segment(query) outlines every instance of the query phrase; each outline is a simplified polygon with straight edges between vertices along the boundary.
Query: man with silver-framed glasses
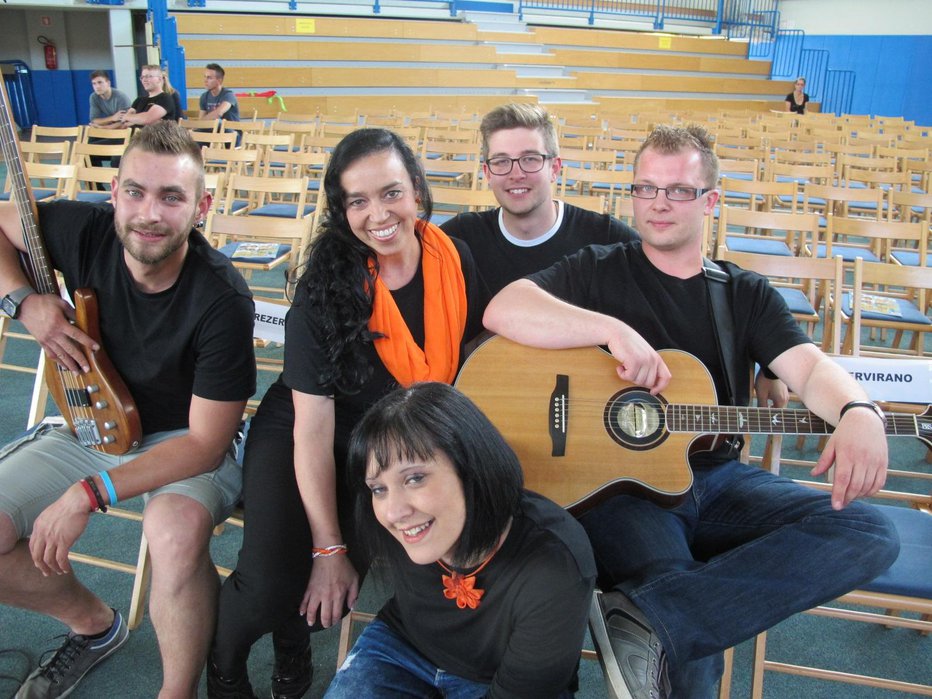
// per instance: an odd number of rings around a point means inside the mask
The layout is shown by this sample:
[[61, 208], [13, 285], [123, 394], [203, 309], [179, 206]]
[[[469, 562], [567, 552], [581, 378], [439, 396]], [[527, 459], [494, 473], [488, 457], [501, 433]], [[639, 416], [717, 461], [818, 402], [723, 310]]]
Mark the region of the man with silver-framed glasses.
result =
[[656, 502], [640, 492], [609, 496], [579, 517], [594, 548], [602, 594], [596, 596], [590, 618], [593, 637], [615, 697], [711, 699], [723, 669], [722, 652], [798, 612], [835, 598], [876, 577], [896, 559], [898, 544], [895, 527], [874, 507], [854, 500], [874, 494], [885, 482], [887, 461], [884, 415], [846, 371], [821, 352], [801, 330], [782, 299], [764, 277], [723, 262], [708, 272], [702, 256], [703, 223], [718, 203], [718, 165], [709, 134], [700, 127], [657, 126], [636, 156], [631, 191], [640, 241], [610, 246], [591, 246], [541, 272], [510, 284], [491, 301], [484, 317], [486, 328], [520, 343], [543, 348], [606, 346], [617, 361], [619, 378], [659, 396], [675, 380], [691, 381], [689, 376], [673, 376], [658, 350], [673, 349], [694, 354], [709, 372], [721, 405], [747, 406], [750, 390], [746, 378], [754, 362], [775, 372], [812, 412], [836, 427], [812, 473], [817, 476], [834, 466], [832, 492], [824, 493], [739, 461], [740, 439], [725, 440], [716, 450], [691, 455], [692, 485], [676, 505]]
[[498, 209], [460, 214], [440, 226], [447, 234], [464, 240], [470, 247], [481, 275], [493, 294], [514, 280], [542, 269], [590, 244], [607, 244], [637, 239], [637, 234], [628, 226], [608, 214], [597, 214], [553, 198], [553, 188], [562, 166], [555, 129], [546, 111], [537, 105], [513, 103], [501, 106], [486, 114], [480, 126], [483, 173], [500, 206]]

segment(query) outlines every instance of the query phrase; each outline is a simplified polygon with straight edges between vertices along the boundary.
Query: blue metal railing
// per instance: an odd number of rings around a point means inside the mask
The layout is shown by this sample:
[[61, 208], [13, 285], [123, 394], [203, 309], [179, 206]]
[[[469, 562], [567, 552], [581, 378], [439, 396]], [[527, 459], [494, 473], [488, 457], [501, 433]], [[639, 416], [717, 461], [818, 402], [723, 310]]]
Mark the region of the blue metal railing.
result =
[[826, 71], [825, 90], [821, 105], [822, 113], [832, 112], [837, 116], [847, 113], [851, 113], [855, 80], [855, 72], [848, 70], [831, 70]]
[[805, 36], [802, 30], [795, 29], [791, 30], [781, 30], [777, 31], [770, 78], [788, 78], [793, 79], [799, 75], [800, 54], [802, 50]]
[[173, 86], [183, 98], [187, 93], [185, 67], [185, 55], [184, 48], [179, 44], [176, 19], [168, 15], [167, 0], [148, 0], [148, 19], [153, 25], [153, 40], [160, 53], [160, 62], [163, 68], [168, 70]]
[[525, 10], [535, 9], [565, 13], [585, 14], [590, 25], [594, 24], [597, 15], [609, 18], [629, 17], [650, 20], [655, 30], [662, 30], [667, 20], [683, 21], [707, 26], [719, 35], [734, 26], [759, 26], [768, 21], [771, 33], [775, 31], [777, 0], [746, 0], [741, 3], [728, 2], [724, 0], [520, 0], [518, 7], [519, 17], [523, 19]]
[[806, 91], [812, 100], [820, 102], [823, 113], [832, 112], [838, 115], [850, 112], [852, 106], [855, 81], [855, 72], [847, 70], [834, 70], [829, 68], [830, 53], [825, 49], [805, 49], [805, 33], [801, 30], [781, 30], [777, 32], [770, 78], [775, 79], [781, 78], [792, 79], [801, 76], [806, 77]]
[[22, 131], [33, 126], [38, 116], [30, 69], [24, 61], [18, 60], [2, 60], [0, 64], [3, 64], [2, 74], [9, 99], [13, 119]]

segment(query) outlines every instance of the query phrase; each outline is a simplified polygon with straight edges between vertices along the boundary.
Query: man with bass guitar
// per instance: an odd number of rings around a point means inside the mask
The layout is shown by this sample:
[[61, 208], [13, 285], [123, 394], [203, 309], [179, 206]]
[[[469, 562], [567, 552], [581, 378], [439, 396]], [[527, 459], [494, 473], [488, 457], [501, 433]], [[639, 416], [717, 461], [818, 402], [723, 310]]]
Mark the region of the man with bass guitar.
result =
[[[92, 404], [111, 401], [91, 387], [82, 388], [79, 380], [93, 370], [97, 349], [104, 346], [142, 420], [141, 445], [127, 454], [108, 454], [65, 430], [40, 430], [0, 452], [0, 603], [53, 616], [70, 629], [62, 646], [34, 671], [16, 694], [17, 699], [53, 698], [67, 695], [91, 668], [117, 650], [129, 636], [123, 616], [76, 580], [67, 553], [86, 528], [91, 513], [141, 494], [147, 499], [142, 521], [152, 560], [150, 614], [158, 638], [163, 667], [162, 698], [194, 698], [212, 634], [219, 581], [207, 550], [212, 528], [229, 514], [240, 496], [242, 472], [229, 451], [247, 399], [255, 390], [255, 366], [252, 348], [253, 304], [243, 277], [193, 227], [207, 215], [212, 196], [205, 190], [203, 164], [198, 146], [178, 123], [163, 120], [137, 132], [126, 150], [112, 188], [113, 206], [64, 201], [39, 204], [35, 222], [11, 204], [0, 204], [0, 294], [5, 312], [19, 319], [59, 366], [69, 404], [90, 395]], [[35, 293], [17, 258], [36, 223], [41, 231], [50, 267], [60, 271], [73, 298], [80, 288], [95, 291], [99, 309], [100, 335], [96, 338], [69, 321], [75, 312], [55, 293]]]
[[718, 396], [733, 396], [732, 405], [748, 405], [749, 383], [729, 377], [747, 377], [754, 362], [774, 372], [813, 412], [836, 427], [814, 471], [819, 474], [834, 466], [832, 493], [825, 494], [738, 461], [740, 438], [729, 439], [715, 450], [691, 456], [692, 486], [678, 505], [666, 507], [636, 493], [613, 494], [580, 516], [594, 547], [603, 592], [592, 618], [593, 635], [607, 674], [621, 697], [710, 698], [723, 669], [722, 652], [787, 617], [841, 595], [885, 570], [897, 556], [898, 542], [892, 524], [871, 506], [853, 501], [880, 490], [886, 476], [885, 417], [850, 376], [825, 355], [801, 331], [782, 300], [764, 278], [724, 263], [705, 274], [702, 248], [703, 218], [712, 214], [719, 197], [717, 159], [704, 129], [658, 126], [636, 155], [632, 192], [639, 242], [589, 247], [543, 271], [508, 285], [491, 301], [484, 318], [487, 329], [523, 344], [549, 349], [606, 346], [618, 363], [618, 377], [658, 395], [676, 379], [657, 350], [678, 349], [695, 355], [711, 373]]

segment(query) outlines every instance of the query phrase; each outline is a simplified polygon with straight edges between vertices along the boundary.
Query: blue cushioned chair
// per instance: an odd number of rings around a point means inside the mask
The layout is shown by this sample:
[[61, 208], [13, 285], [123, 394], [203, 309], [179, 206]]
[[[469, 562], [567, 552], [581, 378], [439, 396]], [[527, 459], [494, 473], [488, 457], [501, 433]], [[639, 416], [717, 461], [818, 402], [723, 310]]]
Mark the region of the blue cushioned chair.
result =
[[[791, 257], [799, 251], [809, 250], [818, 238], [819, 230], [818, 216], [814, 214], [803, 214], [766, 211], [755, 211], [726, 205], [721, 207], [719, 218], [717, 240], [719, 245], [724, 244], [728, 250]], [[786, 183], [791, 187], [796, 186], [791, 183]]]
[[[849, 326], [843, 344], [843, 353], [878, 354], [924, 354], [924, 334], [932, 331], [932, 321], [929, 317], [932, 283], [932, 267], [908, 267], [890, 263], [871, 263], [857, 257], [855, 267], [853, 292], [847, 294], [841, 299], [843, 321]], [[863, 326], [894, 330], [894, 336], [891, 345], [863, 345], [861, 330]], [[914, 340], [908, 348], [900, 348], [905, 332], [914, 332]]]
[[[818, 607], [808, 612], [820, 616], [846, 620], [880, 624], [891, 629], [911, 629], [927, 635], [932, 631], [932, 514], [929, 509], [932, 498], [926, 497], [919, 509], [885, 505], [878, 506], [892, 521], [899, 535], [901, 544], [899, 556], [890, 568], [872, 581], [826, 605]], [[925, 695], [932, 695], [932, 684], [923, 684], [774, 661], [766, 659], [766, 632], [759, 635], [755, 642], [752, 681], [752, 696], [756, 699], [762, 696], [765, 671], [770, 671]], [[870, 654], [874, 649], [866, 646], [863, 651]], [[853, 604], [859, 609], [850, 609]]]

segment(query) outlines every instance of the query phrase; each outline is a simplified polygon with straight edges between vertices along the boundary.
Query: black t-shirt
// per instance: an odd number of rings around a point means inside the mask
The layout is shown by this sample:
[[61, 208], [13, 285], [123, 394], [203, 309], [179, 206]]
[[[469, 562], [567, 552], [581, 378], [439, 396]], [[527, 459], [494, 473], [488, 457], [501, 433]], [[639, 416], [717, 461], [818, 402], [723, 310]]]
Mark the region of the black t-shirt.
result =
[[170, 289], [152, 294], [138, 290], [124, 263], [124, 249], [115, 233], [112, 206], [63, 201], [38, 204], [40, 227], [51, 264], [63, 273], [68, 292], [84, 287], [97, 292], [102, 344], [137, 404], [145, 434], [187, 427], [192, 395], [219, 401], [247, 400], [256, 390], [256, 371], [252, 346], [254, 311], [251, 295], [245, 281], [224, 256], [212, 248], [198, 231], [190, 232], [189, 249], [179, 278]]
[[803, 92], [803, 100], [801, 104], [795, 103], [794, 93], [790, 92], [785, 99], [790, 105], [790, 112], [801, 114], [805, 114], [806, 106], [809, 100], [809, 95]]
[[441, 227], [447, 234], [461, 239], [469, 245], [481, 275], [493, 295], [512, 281], [546, 268], [563, 257], [573, 254], [588, 244], [609, 244], [639, 239], [637, 233], [627, 225], [611, 216], [600, 214], [559, 202], [560, 208], [555, 228], [551, 234], [527, 243], [506, 236], [501, 220], [501, 209], [461, 214], [444, 223]]
[[[529, 278], [548, 292], [574, 305], [618, 318], [634, 329], [655, 349], [678, 349], [692, 354], [702, 362], [712, 376], [720, 404], [728, 393], [717, 346], [706, 279], [702, 272], [686, 280], [664, 274], [649, 262], [639, 242], [607, 246], [590, 246]], [[731, 277], [730, 287], [735, 333], [735, 360], [739, 363], [734, 372], [738, 385], [737, 405], [748, 405], [750, 386], [739, 377], [748, 377], [754, 363], [765, 366], [787, 349], [810, 341], [791, 315], [782, 298], [761, 275], [743, 270], [730, 263], [722, 262]]]
[[596, 571], [590, 545], [582, 526], [554, 502], [526, 491], [521, 504], [521, 514], [515, 517], [505, 542], [475, 579], [477, 588], [485, 590], [477, 609], [462, 609], [443, 595], [442, 570], [437, 564], [417, 565], [405, 557], [388, 571], [394, 586], [394, 594], [378, 615], [436, 666], [461, 677], [491, 685], [488, 696], [533, 699], [557, 696], [574, 682]]
[[166, 113], [162, 118], [164, 120], [178, 120], [178, 115], [176, 108], [176, 103], [172, 96], [164, 92], [162, 92], [154, 96], [143, 95], [139, 97], [132, 103], [131, 108], [138, 113], [146, 112], [153, 104], [157, 105], [165, 109]]
[[[310, 306], [304, 285], [299, 285], [291, 308], [286, 317], [286, 334], [284, 368], [279, 384], [304, 393], [319, 395], [334, 395], [336, 402], [336, 429], [335, 440], [338, 462], [342, 461], [342, 449], [348, 439], [350, 432], [366, 410], [375, 402], [398, 385], [381, 361], [373, 344], [367, 342], [364, 351], [374, 372], [355, 394], [336, 393], [332, 386], [322, 384], [319, 379], [329, 359], [314, 312]], [[482, 331], [481, 319], [489, 296], [477, 274], [472, 255], [463, 242], [453, 239], [459, 255], [465, 279], [467, 302], [467, 321], [461, 345], [460, 362], [464, 360], [462, 346]], [[390, 291], [416, 343], [423, 349], [425, 332], [423, 314], [424, 282], [420, 265], [414, 277], [405, 287]]]

